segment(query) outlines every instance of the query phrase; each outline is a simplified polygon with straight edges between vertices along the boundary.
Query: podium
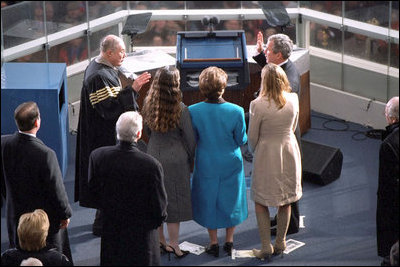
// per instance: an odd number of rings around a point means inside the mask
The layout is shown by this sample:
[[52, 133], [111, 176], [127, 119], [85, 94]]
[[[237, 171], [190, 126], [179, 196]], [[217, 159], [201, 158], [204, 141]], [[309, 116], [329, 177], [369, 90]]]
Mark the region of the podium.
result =
[[192, 90], [198, 90], [199, 78], [200, 73], [209, 66], [215, 66], [223, 69], [227, 74], [228, 78], [226, 90], [244, 90], [250, 83], [250, 79], [245, 35], [243, 30], [229, 31], [213, 31], [215, 32], [200, 31], [178, 32], [177, 37], [176, 67], [180, 70], [181, 86], [181, 91]]
[[41, 127], [36, 136], [43, 141], [48, 146], [54, 150], [57, 156], [60, 167], [63, 177], [65, 177], [68, 165], [68, 132], [69, 128], [68, 121], [67, 84], [66, 67], [66, 63], [15, 63], [9, 62], [3, 64], [1, 72], [1, 134], [12, 134], [18, 130], [14, 118], [14, 111], [18, 105], [24, 102], [32, 101], [36, 102], [40, 110], [41, 122]]

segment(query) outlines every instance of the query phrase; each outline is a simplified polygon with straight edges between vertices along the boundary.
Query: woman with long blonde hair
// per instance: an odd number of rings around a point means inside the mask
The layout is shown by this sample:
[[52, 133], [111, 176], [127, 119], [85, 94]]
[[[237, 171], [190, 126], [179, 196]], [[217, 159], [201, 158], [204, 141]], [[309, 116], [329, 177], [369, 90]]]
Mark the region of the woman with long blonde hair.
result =
[[158, 70], [155, 75], [154, 79], [144, 101], [143, 107], [141, 112], [144, 120], [144, 130], [149, 138], [147, 149], [147, 153], [155, 157], [162, 164], [164, 172], [164, 182], [167, 194], [168, 201], [167, 212], [167, 227], [169, 238], [169, 245], [167, 245], [162, 224], [159, 229], [160, 247], [163, 252], [174, 253], [177, 258], [181, 258], [187, 255], [188, 251], [181, 251], [179, 247], [179, 232], [180, 222], [192, 219], [192, 213], [190, 187], [190, 183], [191, 163], [194, 156], [195, 143], [195, 139], [190, 116], [188, 109], [182, 102], [182, 94], [180, 90], [180, 77], [179, 70], [172, 66], [168, 66]]
[[[248, 137], [249, 150], [254, 153], [251, 191], [250, 195], [255, 204], [256, 217], [262, 246], [261, 250], [253, 249], [254, 255], [259, 258], [269, 258], [273, 255], [282, 254], [286, 247], [285, 241], [291, 212], [290, 204], [300, 199], [302, 195], [301, 178], [301, 158], [298, 143], [294, 132], [296, 128], [299, 115], [299, 101], [296, 93], [291, 93], [291, 89], [286, 75], [282, 68], [275, 64], [269, 62], [262, 70], [261, 90], [259, 96], [250, 103], [250, 115]], [[278, 207], [277, 222], [277, 232], [274, 247], [271, 243], [269, 205]]]

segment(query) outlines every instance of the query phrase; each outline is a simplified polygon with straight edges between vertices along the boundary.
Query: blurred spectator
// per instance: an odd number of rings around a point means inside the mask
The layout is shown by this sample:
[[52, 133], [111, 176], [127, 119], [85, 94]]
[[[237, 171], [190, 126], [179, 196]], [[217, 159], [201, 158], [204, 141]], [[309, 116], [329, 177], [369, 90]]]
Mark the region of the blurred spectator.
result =
[[257, 41], [253, 31], [245, 31], [246, 43], [246, 44], [251, 45], [253, 45]]
[[43, 7], [43, 3], [38, 1], [39, 2], [34, 2], [33, 15], [32, 24], [31, 26], [34, 30], [43, 35], [45, 32], [44, 24], [45, 18], [48, 23], [46, 25], [46, 29], [48, 34], [55, 33], [58, 29], [58, 27], [56, 23], [52, 23], [54, 22], [54, 16], [55, 12], [53, 3], [48, 1], [47, 0], [45, 4], [46, 14], [46, 19], [44, 16]]
[[162, 46], [163, 44], [163, 40], [161, 36], [161, 34], [157, 33], [156, 33], [153, 35], [153, 39], [151, 45], [156, 46]]
[[176, 46], [177, 38], [177, 32], [175, 31], [167, 31], [165, 34], [164, 40], [163, 43], [165, 46]]
[[241, 8], [241, 4], [240, 1], [222, 1], [222, 8], [225, 9], [239, 9]]
[[[223, 24], [222, 29], [225, 30], [240, 30], [242, 29], [241, 22], [238, 20], [225, 20], [227, 21], [223, 21], [222, 26]], [[217, 26], [216, 24], [214, 27], [215, 30], [215, 26]]]
[[76, 25], [82, 23], [84, 19], [85, 15], [85, 5], [80, 1], [68, 1], [66, 7], [67, 14], [64, 17], [63, 22], [68, 23], [72, 25]]
[[[122, 10], [125, 8], [126, 8], [126, 2], [122, 1], [98, 1], [102, 4], [101, 5], [99, 12], [99, 17], [108, 15]], [[124, 5], [125, 2], [125, 7]]]
[[148, 1], [131, 1], [130, 6], [131, 9], [136, 10], [145, 10], [149, 9], [148, 6]]
[[64, 62], [68, 65], [71, 65], [84, 60], [88, 58], [88, 54], [87, 43], [83, 40], [85, 39], [81, 37], [72, 40], [64, 44], [63, 45], [60, 49], [59, 54], [59, 59], [58, 57], [59, 62]]
[[269, 36], [273, 35], [278, 33], [276, 29], [277, 28], [271, 27], [270, 27], [265, 30], [264, 39], [268, 39]]

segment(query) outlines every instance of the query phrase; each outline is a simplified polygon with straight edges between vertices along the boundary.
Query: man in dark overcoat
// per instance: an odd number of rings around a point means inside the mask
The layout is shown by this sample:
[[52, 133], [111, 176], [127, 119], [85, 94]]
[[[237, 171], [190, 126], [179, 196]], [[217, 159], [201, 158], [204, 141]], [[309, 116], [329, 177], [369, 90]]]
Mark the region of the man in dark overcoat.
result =
[[[270, 62], [280, 66], [284, 70], [286, 74], [293, 92], [297, 93], [300, 100], [300, 75], [293, 62], [289, 58], [293, 49], [293, 44], [290, 38], [284, 34], [275, 34], [270, 36], [264, 51], [263, 50], [263, 35], [260, 31], [257, 36], [257, 52], [260, 53], [252, 58], [263, 68], [268, 62]], [[291, 213], [289, 225], [287, 232], [287, 235], [297, 233], [299, 230], [299, 219], [300, 215], [299, 210], [298, 201], [291, 203]], [[301, 136], [299, 124], [296, 125], [295, 134], [301, 152], [302, 154], [301, 143]], [[276, 234], [276, 228], [272, 228], [277, 224], [276, 217], [271, 219], [271, 234]]]
[[[120, 37], [113, 35], [108, 35], [101, 40], [100, 49], [100, 55], [91, 61], [84, 74], [83, 86], [81, 92], [79, 116], [77, 134], [75, 169], [75, 193], [74, 198], [75, 202], [79, 201], [80, 206], [93, 208], [93, 201], [88, 191], [88, 161], [90, 153], [95, 149], [102, 146], [115, 145], [116, 141], [115, 132], [115, 124], [118, 118], [123, 112], [138, 110], [138, 105], [136, 101], [139, 92], [142, 86], [149, 81], [151, 75], [146, 72], [137, 77], [132, 84], [122, 88], [118, 72], [118, 68], [122, 65], [123, 61], [126, 56], [125, 51], [125, 45], [123, 41]], [[101, 211], [97, 210], [95, 220], [93, 226], [93, 234], [101, 236]]]
[[102, 209], [103, 223], [101, 242], [100, 265], [105, 266], [109, 265], [128, 266], [145, 266], [160, 265], [160, 258], [159, 237], [157, 229], [166, 218], [167, 198], [163, 180], [164, 176], [161, 164], [153, 157], [139, 150], [136, 142], [141, 137], [142, 125], [142, 117], [138, 112], [130, 111], [122, 114], [116, 124], [116, 128], [118, 143], [113, 146], [107, 146], [96, 149], [91, 153], [89, 160], [89, 189], [96, 200], [96, 208]]
[[36, 209], [43, 209], [48, 215], [50, 226], [48, 233], [47, 240], [48, 245], [56, 247], [58, 251], [66, 255], [72, 263], [72, 258], [68, 236], [67, 229], [72, 212], [65, 189], [61, 172], [55, 152], [36, 137], [41, 121], [39, 108], [35, 102], [26, 102], [19, 105], [16, 109], [14, 115], [19, 131], [11, 135], [5, 135], [1, 137], [1, 146], [3, 170], [2, 181], [6, 188], [5, 192], [7, 216], [7, 223], [9, 238], [9, 245], [11, 249], [19, 245], [17, 231], [18, 222], [21, 215], [25, 213], [32, 212]]
[[382, 137], [383, 141], [380, 147], [379, 156], [379, 176], [377, 196], [376, 228], [377, 234], [377, 244], [378, 256], [384, 257], [384, 262], [389, 263], [389, 257], [391, 248], [399, 239], [399, 97], [393, 97], [387, 102], [385, 109], [385, 115], [388, 125]]

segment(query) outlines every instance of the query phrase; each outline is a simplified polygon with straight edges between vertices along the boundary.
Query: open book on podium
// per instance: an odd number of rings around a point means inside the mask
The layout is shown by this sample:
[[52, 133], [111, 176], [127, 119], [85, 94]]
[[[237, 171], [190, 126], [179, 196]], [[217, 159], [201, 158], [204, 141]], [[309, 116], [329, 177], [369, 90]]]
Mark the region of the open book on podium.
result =
[[123, 63], [119, 68], [120, 76], [119, 74], [122, 84], [127, 83], [131, 84], [138, 74], [143, 72], [161, 68], [166, 66], [175, 65], [176, 59], [168, 54], [162, 51], [158, 50], [143, 50], [134, 52], [128, 54]]

